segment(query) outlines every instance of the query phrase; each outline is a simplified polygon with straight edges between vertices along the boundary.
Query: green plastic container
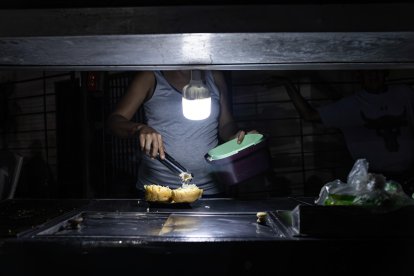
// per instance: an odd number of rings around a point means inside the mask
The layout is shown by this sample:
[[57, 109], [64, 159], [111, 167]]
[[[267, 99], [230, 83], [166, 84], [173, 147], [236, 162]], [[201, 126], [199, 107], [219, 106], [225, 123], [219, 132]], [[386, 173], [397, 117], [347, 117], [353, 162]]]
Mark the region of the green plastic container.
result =
[[266, 140], [262, 134], [246, 134], [242, 143], [238, 144], [236, 139], [231, 140], [210, 150], [205, 156], [206, 160], [213, 165], [213, 172], [218, 180], [223, 183], [229, 185], [237, 184], [265, 171], [270, 167], [270, 153], [268, 149]]
[[243, 143], [238, 144], [236, 139], [231, 140], [216, 147], [209, 151], [208, 153], [210, 160], [217, 160], [225, 158], [236, 154], [240, 151], [257, 144], [261, 142], [263, 138], [263, 134], [246, 134], [242, 142]]

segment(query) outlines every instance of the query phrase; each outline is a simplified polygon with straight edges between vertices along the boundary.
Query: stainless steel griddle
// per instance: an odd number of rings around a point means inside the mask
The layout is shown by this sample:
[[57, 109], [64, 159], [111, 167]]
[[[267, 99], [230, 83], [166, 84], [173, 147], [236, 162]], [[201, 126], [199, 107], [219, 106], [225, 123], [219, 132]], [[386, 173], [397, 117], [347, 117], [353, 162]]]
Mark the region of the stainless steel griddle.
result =
[[263, 224], [257, 223], [256, 213], [251, 212], [239, 213], [200, 213], [182, 212], [172, 213], [122, 212], [95, 212], [88, 211], [81, 212], [72, 217], [60, 221], [36, 234], [35, 238], [124, 238], [162, 239], [169, 238], [184, 240], [212, 240], [222, 239], [233, 240], [263, 240], [284, 239], [286, 236], [274, 220], [269, 215]]

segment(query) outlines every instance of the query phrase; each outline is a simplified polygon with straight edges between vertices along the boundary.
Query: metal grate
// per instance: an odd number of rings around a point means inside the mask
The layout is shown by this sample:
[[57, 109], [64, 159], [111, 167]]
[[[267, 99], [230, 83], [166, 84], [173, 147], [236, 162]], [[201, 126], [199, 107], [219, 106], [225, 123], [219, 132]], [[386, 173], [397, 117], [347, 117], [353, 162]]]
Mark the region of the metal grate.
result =
[[[318, 72], [324, 79], [320, 79], [310, 72], [291, 72], [275, 71], [255, 72], [233, 71], [233, 105], [235, 117], [242, 129], [255, 129], [268, 135], [272, 155], [273, 169], [276, 181], [268, 186], [260, 189], [268, 189], [270, 193], [282, 182], [288, 183], [291, 195], [303, 195], [316, 196], [323, 184], [338, 179], [345, 180], [353, 163], [342, 134], [339, 130], [326, 128], [321, 124], [314, 124], [303, 120], [298, 113], [280, 81], [280, 76], [288, 76], [300, 92], [314, 107], [322, 106], [334, 100], [353, 93], [359, 85], [359, 81], [352, 78], [349, 71], [337, 72]], [[394, 77], [389, 79], [388, 83], [399, 84], [397, 83], [413, 84], [412, 71], [394, 72]], [[333, 93], [334, 89], [342, 95]]]
[[[57, 188], [56, 185], [57, 174], [56, 165], [56, 110], [54, 82], [64, 79], [70, 79], [71, 73], [50, 73], [42, 71], [40, 72], [18, 72], [14, 73], [13, 81], [10, 81], [0, 84], [1, 90], [1, 116], [0, 139], [0, 149], [17, 153], [24, 157], [24, 161], [21, 182], [19, 184], [17, 196], [24, 196], [28, 195], [35, 196], [51, 196], [55, 194]], [[47, 175], [40, 176], [39, 163], [44, 163], [44, 170], [48, 171]], [[41, 177], [41, 179], [33, 179], [34, 176]]]
[[[255, 129], [267, 136], [272, 156], [273, 174], [267, 186], [259, 188], [269, 193], [278, 195], [281, 185], [285, 185], [282, 190], [293, 195], [315, 194], [321, 188], [313, 186], [318, 185], [343, 173], [347, 167], [348, 155], [345, 145], [342, 141], [342, 137], [339, 131], [316, 126], [303, 120], [295, 109], [291, 100], [287, 95], [284, 87], [280, 83], [280, 74], [287, 73], [267, 71], [258, 75], [254, 72], [234, 72], [233, 99], [236, 120], [243, 129]], [[313, 95], [314, 92], [308, 88], [315, 83], [306, 79], [294, 78], [293, 83], [302, 94], [315, 105], [324, 104], [332, 99], [319, 95]], [[334, 155], [343, 157], [341, 161], [332, 162]], [[330, 147], [321, 148], [320, 144], [326, 140]], [[353, 85], [352, 81], [340, 84]], [[250, 189], [260, 189], [255, 186]], [[316, 185], [311, 181], [317, 180]], [[332, 140], [338, 141], [335, 145]], [[244, 192], [249, 193], [249, 188]]]
[[[106, 171], [110, 176], [109, 191], [111, 195], [127, 196], [131, 196], [130, 192], [136, 182], [140, 160], [139, 140], [137, 137], [127, 138], [120, 138], [114, 135], [106, 134], [105, 143], [107, 151], [107, 154], [105, 162]], [[107, 89], [105, 89], [107, 107], [105, 110], [104, 118], [107, 118], [114, 109], [121, 98], [126, 92], [134, 74], [127, 72], [125, 73], [108, 74], [107, 79]], [[132, 119], [133, 121], [140, 122], [144, 121], [143, 110], [139, 110]]]

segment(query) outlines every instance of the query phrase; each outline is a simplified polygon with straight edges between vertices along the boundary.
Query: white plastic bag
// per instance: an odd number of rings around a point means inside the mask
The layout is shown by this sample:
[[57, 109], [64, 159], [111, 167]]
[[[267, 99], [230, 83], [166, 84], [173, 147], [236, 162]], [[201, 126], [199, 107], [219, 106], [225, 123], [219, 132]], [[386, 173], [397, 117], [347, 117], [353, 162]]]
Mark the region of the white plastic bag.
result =
[[383, 175], [379, 174], [373, 174], [368, 172], [369, 163], [364, 159], [358, 159], [355, 163], [347, 178], [347, 184], [337, 179], [324, 185], [321, 190], [318, 199], [314, 202], [319, 205], [350, 205], [371, 206], [384, 207], [388, 209], [392, 209], [408, 205], [414, 204], [414, 200], [405, 194], [400, 184], [391, 180], [387, 181]]

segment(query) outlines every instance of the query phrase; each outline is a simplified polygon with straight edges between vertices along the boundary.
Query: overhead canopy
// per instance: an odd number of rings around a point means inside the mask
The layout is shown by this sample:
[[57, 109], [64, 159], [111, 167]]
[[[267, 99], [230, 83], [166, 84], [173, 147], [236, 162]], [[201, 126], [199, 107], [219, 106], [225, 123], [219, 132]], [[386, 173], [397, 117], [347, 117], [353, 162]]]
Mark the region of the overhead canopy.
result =
[[343, 69], [366, 68], [414, 68], [414, 24], [411, 13], [414, 4], [400, 4], [352, 5], [298, 5], [216, 6], [138, 7], [62, 9], [0, 10], [0, 69], [44, 68], [69, 70], [120, 70], [201, 68], [239, 70], [284, 69]]

